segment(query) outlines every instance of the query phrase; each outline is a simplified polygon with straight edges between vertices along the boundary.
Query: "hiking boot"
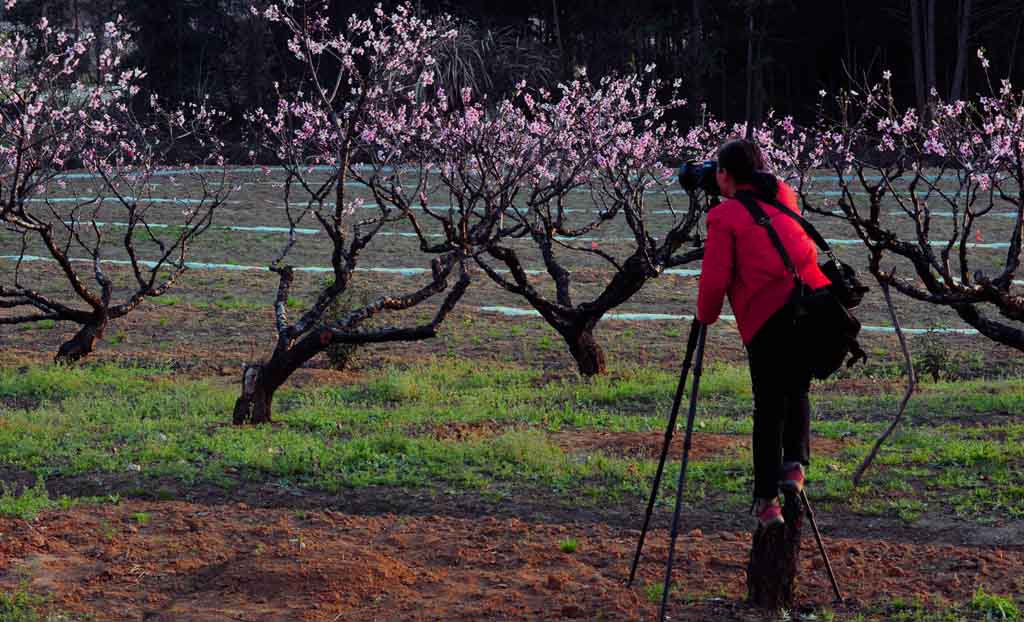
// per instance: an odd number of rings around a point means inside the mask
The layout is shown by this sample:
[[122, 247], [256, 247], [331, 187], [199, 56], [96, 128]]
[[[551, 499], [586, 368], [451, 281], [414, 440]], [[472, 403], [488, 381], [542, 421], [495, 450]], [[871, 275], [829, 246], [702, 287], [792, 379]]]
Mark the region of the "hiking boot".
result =
[[805, 478], [803, 467], [800, 463], [786, 463], [783, 467], [782, 475], [779, 482], [779, 487], [784, 493], [797, 496], [804, 490]]
[[782, 510], [777, 498], [773, 499], [759, 499], [755, 500], [754, 512], [757, 518], [760, 527], [765, 528], [784, 524], [784, 519], [782, 514]]

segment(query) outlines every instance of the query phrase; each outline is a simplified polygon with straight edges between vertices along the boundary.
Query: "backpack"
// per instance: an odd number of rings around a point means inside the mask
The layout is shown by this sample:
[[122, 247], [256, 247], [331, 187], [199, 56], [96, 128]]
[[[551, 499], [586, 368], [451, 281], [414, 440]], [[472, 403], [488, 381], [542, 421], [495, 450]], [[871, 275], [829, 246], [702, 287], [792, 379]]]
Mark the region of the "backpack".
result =
[[759, 226], [764, 227], [787, 269], [792, 273], [795, 286], [789, 303], [794, 308], [794, 324], [800, 337], [800, 355], [815, 378], [825, 379], [839, 369], [845, 361], [848, 368], [859, 360], [866, 360], [866, 356], [857, 339], [862, 324], [849, 312], [860, 304], [868, 288], [861, 283], [852, 267], [840, 261], [820, 233], [803, 217], [777, 200], [766, 201], [798, 223], [829, 259], [818, 267], [832, 283], [828, 286], [813, 290], [803, 282], [791, 260], [779, 235], [752, 193], [741, 191], [736, 196]]

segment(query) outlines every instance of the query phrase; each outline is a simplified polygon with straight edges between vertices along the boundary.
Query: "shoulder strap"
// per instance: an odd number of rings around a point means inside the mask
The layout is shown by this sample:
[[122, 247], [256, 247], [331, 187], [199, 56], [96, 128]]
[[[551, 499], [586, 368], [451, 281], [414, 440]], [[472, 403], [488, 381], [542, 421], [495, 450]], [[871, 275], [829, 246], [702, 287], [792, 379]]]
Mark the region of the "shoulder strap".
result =
[[840, 262], [828, 243], [812, 224], [800, 214], [776, 199], [766, 201], [775, 207], [782, 213], [794, 220], [802, 227], [809, 237], [813, 240], [820, 250], [824, 251], [833, 262], [838, 266]]
[[739, 192], [735, 196], [747, 210], [750, 214], [756, 223], [764, 228], [768, 234], [774, 246], [781, 257], [784, 264], [791, 273], [798, 286], [803, 283], [782, 241], [777, 232], [771, 224], [770, 219], [760, 206], [755, 198], [749, 192]]

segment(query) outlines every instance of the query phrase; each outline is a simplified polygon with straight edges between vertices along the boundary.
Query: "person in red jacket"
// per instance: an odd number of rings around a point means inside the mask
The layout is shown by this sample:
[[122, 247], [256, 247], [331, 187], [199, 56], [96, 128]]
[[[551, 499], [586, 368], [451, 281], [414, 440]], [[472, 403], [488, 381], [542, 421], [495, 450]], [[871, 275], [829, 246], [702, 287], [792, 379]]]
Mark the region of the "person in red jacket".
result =
[[[804, 466], [809, 464], [810, 407], [808, 397], [811, 374], [798, 355], [800, 348], [790, 298], [795, 287], [794, 279], [764, 228], [757, 224], [740, 201], [734, 198], [737, 192], [748, 191], [759, 197], [772, 198], [798, 212], [795, 191], [766, 171], [762, 154], [754, 142], [740, 139], [728, 142], [719, 149], [716, 180], [726, 200], [711, 209], [707, 218], [707, 236], [698, 293], [697, 319], [708, 326], [718, 320], [726, 295], [735, 314], [739, 332], [747, 350], [754, 398], [753, 450], [755, 513], [763, 527], [784, 523], [778, 500], [780, 486], [798, 494], [804, 485]], [[831, 284], [818, 267], [816, 246], [799, 225], [767, 201], [758, 201], [779, 235], [802, 281], [813, 290]]]

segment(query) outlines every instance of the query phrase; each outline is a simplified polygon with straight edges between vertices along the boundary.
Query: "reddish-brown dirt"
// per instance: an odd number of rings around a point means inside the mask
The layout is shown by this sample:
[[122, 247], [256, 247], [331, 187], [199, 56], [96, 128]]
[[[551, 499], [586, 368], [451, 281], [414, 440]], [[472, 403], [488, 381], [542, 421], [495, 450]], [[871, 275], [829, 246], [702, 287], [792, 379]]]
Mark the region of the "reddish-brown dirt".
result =
[[518, 428], [508, 423], [495, 420], [485, 420], [470, 423], [466, 422], [447, 422], [420, 427], [410, 430], [410, 433], [423, 435], [442, 440], [460, 441], [484, 439]]
[[[590, 454], [600, 452], [611, 456], [634, 459], [658, 459], [664, 442], [664, 432], [614, 432], [595, 430], [568, 430], [549, 435], [549, 440], [568, 453]], [[463, 441], [488, 438], [515, 429], [507, 423], [493, 420], [475, 422], [447, 422], [409, 431], [443, 440]], [[703, 460], [731, 454], [744, 455], [750, 451], [750, 436], [746, 435], [707, 433], [695, 431], [691, 445], [690, 458], [694, 460]], [[811, 444], [813, 455], [823, 457], [835, 456], [848, 444], [841, 440], [813, 435]], [[680, 430], [673, 437], [669, 455], [675, 459], [682, 454], [684, 432]]]
[[[490, 517], [473, 520], [439, 517], [355, 516], [327, 510], [306, 512], [254, 508], [244, 505], [210, 506], [173, 502], [129, 502], [48, 512], [31, 522], [0, 518], [0, 589], [29, 589], [49, 595], [52, 609], [97, 620], [227, 621], [232, 620], [386, 621], [467, 620], [648, 620], [655, 612], [642, 587], [661, 580], [668, 539], [663, 529], [651, 532], [636, 586], [624, 586], [637, 532], [600, 525], [542, 524]], [[850, 601], [838, 609], [852, 612], [868, 604], [895, 598], [916, 598], [926, 602], [966, 602], [979, 584], [998, 594], [1020, 591], [1024, 550], [912, 544], [878, 540], [826, 539], [826, 545]], [[698, 528], [681, 536], [675, 581], [680, 587], [672, 607], [699, 619], [759, 619], [741, 604], [749, 532], [720, 532], [704, 536]], [[801, 599], [805, 605], [830, 606], [828, 584], [812, 542], [807, 541], [803, 559]], [[579, 540], [576, 553], [562, 553], [558, 543], [570, 537]]]
[[[659, 457], [664, 443], [664, 432], [610, 432], [589, 430], [563, 432], [552, 435], [552, 440], [567, 451], [575, 453], [592, 453], [597, 451], [619, 457], [651, 459]], [[723, 455], [749, 452], [751, 439], [748, 435], [706, 433], [695, 431], [691, 445], [690, 458], [694, 460], [708, 459]], [[842, 441], [823, 437], [813, 436], [811, 445], [814, 455], [829, 456], [837, 454], [845, 445]], [[673, 436], [670, 456], [677, 457], [682, 454], [685, 432], [679, 429]]]

